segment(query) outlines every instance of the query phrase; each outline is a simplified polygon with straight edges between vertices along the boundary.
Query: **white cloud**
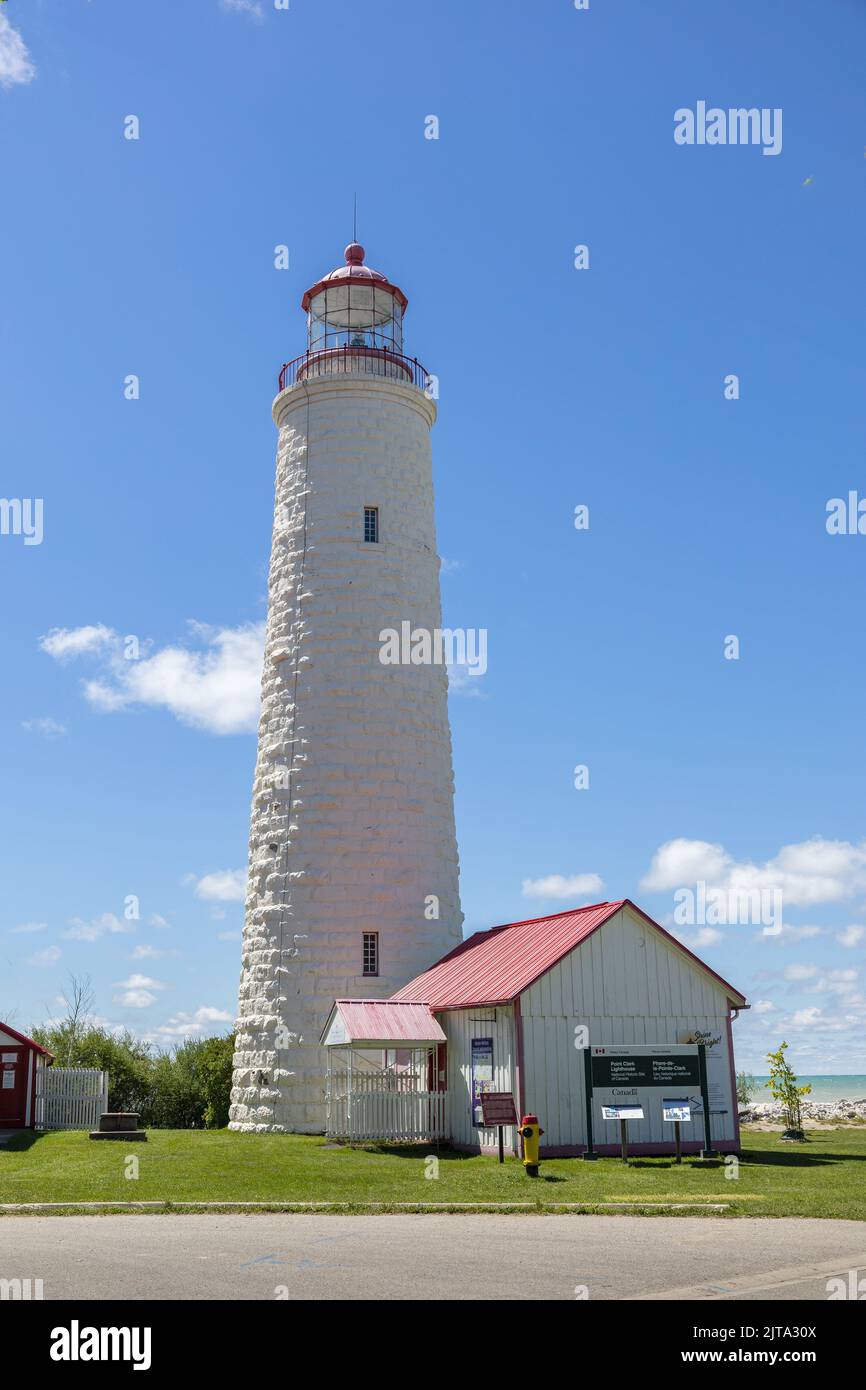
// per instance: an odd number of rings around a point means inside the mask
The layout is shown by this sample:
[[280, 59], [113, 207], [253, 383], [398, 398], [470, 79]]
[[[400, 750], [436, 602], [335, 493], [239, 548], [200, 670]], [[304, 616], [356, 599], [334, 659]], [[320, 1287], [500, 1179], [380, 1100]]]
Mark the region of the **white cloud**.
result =
[[84, 682], [85, 696], [94, 707], [109, 713], [139, 705], [167, 709], [181, 722], [201, 730], [223, 735], [257, 730], [265, 624], [213, 630], [192, 624], [193, 634], [206, 645], [201, 649], [172, 645], [136, 660], [126, 660], [119, 649], [112, 650], [104, 677]]
[[[105, 714], [140, 706], [166, 709], [184, 724], [218, 734], [256, 731], [259, 713], [265, 623], [218, 629], [192, 621], [189, 628], [197, 646], [170, 645], [152, 653], [101, 623], [73, 629], [56, 629], [40, 639], [40, 648], [60, 662], [84, 656], [96, 657], [102, 668], [98, 675], [83, 682], [84, 695], [90, 704]], [[129, 656], [132, 648], [140, 653], [135, 660]]]
[[159, 929], [171, 929], [172, 924], [159, 914], [152, 914], [149, 920], [149, 925]]
[[753, 1012], [758, 1015], [764, 1014], [775, 1011], [775, 1006], [770, 1000], [758, 1000], [753, 1006]]
[[240, 13], [244, 14], [258, 23], [262, 22], [264, 18], [263, 8], [259, 0], [220, 0], [220, 8], [227, 12]]
[[22, 722], [22, 727], [25, 731], [39, 734], [47, 739], [52, 740], [60, 738], [66, 735], [67, 731], [65, 726], [49, 717], [43, 717]]
[[692, 933], [679, 931], [674, 931], [672, 934], [691, 950], [697, 950], [709, 947], [717, 944], [723, 940], [723, 933], [714, 927], [702, 926]]
[[167, 953], [152, 946], [144, 944], [140, 944], [135, 947], [131, 959], [135, 960], [144, 959], [150, 959], [157, 960], [163, 958]]
[[221, 1010], [211, 1006], [202, 1006], [196, 1011], [195, 1018], [197, 1022], [228, 1022], [233, 1021], [233, 1015], [227, 1011]]
[[72, 629], [56, 628], [40, 639], [39, 644], [42, 650], [54, 658], [62, 661], [98, 652], [117, 641], [117, 635], [113, 630], [102, 624], [95, 624]]
[[179, 1013], [168, 1019], [166, 1023], [159, 1026], [150, 1034], [147, 1040], [161, 1042], [199, 1036], [208, 1031], [212, 1031], [212, 1025], [216, 1023], [233, 1023], [234, 1019], [232, 1014], [211, 1006], [201, 1006], [193, 1014]]
[[838, 969], [829, 971], [818, 979], [806, 992], [810, 994], [823, 994], [827, 993], [836, 995], [847, 1004], [853, 1002], [859, 997], [856, 988], [859, 972], [855, 969]]
[[780, 890], [786, 906], [806, 906], [845, 899], [866, 888], [866, 841], [857, 844], [814, 837], [807, 841], [784, 846], [774, 857], [759, 865], [746, 861], [736, 861], [720, 844], [680, 838], [664, 843], [655, 853], [649, 870], [640, 886], [649, 891], [673, 890], [704, 881], [709, 888], [741, 892], [759, 889]]
[[88, 922], [80, 918], [72, 918], [69, 927], [63, 934], [66, 939], [77, 940], [87, 942], [95, 942], [105, 935], [116, 934], [131, 934], [135, 929], [126, 922], [120, 920], [114, 913], [104, 913], [99, 917]]
[[663, 891], [698, 882], [714, 883], [722, 877], [730, 860], [721, 846], [704, 841], [680, 838], [666, 842], [655, 852], [649, 872], [642, 880], [640, 886], [648, 891]]
[[481, 686], [483, 675], [471, 674], [468, 665], [464, 664], [460, 665], [447, 665], [448, 687], [448, 693], [452, 695], [471, 698], [487, 698]]
[[135, 1008], [147, 1008], [156, 1001], [157, 996], [151, 992], [144, 989], [130, 989], [118, 996], [114, 996], [114, 1002], [126, 1007]]
[[819, 974], [818, 967], [813, 964], [801, 964], [795, 963], [786, 966], [783, 972], [784, 978], [789, 981], [803, 981], [811, 979], [815, 977]]
[[568, 876], [553, 874], [537, 879], [523, 879], [521, 892], [524, 897], [553, 900], [577, 899], [590, 894], [596, 894], [603, 889], [603, 879], [596, 873], [585, 873]]
[[195, 883], [195, 896], [207, 901], [244, 901], [246, 890], [247, 871], [243, 869], [215, 871], [197, 880], [191, 874], [185, 881]]
[[36, 923], [34, 922], [18, 925], [10, 929], [11, 934], [31, 934], [47, 930], [47, 923]]
[[811, 939], [826, 934], [823, 928], [813, 925], [795, 926], [783, 923], [780, 931], [770, 934], [763, 932], [757, 934], [753, 940], [763, 943], [768, 943], [777, 947], [793, 945], [803, 940]]
[[851, 924], [836, 935], [836, 941], [845, 948], [852, 948], [857, 946], [863, 941], [866, 936], [866, 927], [858, 924]]
[[62, 955], [61, 949], [56, 946], [50, 946], [26, 959], [24, 963], [29, 966], [37, 968], [50, 968], [57, 964]]
[[26, 45], [18, 31], [13, 28], [7, 16], [0, 12], [0, 86], [8, 89], [15, 85], [25, 85], [32, 81], [37, 73]]
[[165, 983], [141, 974], [133, 973], [127, 980], [116, 982], [116, 986], [124, 992], [120, 995], [114, 997], [114, 1002], [130, 1008], [146, 1008], [156, 1002], [157, 994], [153, 991], [159, 991], [166, 988]]
[[125, 980], [115, 982], [115, 986], [121, 988], [142, 988], [162, 990], [166, 988], [166, 983], [138, 973], [133, 973]]
[[793, 1024], [797, 1026], [812, 1026], [819, 1022], [824, 1023], [821, 1009], [813, 1006], [796, 1012], [792, 1018]]

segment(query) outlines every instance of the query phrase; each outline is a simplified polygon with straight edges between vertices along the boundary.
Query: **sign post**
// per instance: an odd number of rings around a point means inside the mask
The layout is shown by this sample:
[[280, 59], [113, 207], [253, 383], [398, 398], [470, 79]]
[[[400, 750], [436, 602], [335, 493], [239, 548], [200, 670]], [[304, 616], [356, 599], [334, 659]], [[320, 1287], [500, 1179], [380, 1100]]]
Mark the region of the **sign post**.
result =
[[515, 1104], [512, 1093], [484, 1092], [480, 1098], [483, 1127], [488, 1128], [498, 1128], [498, 1149], [499, 1163], [504, 1164], [504, 1127], [518, 1124]]
[[708, 1089], [706, 1058], [706, 1044], [698, 1044], [698, 1054], [701, 1092], [704, 1118], [705, 1148], [699, 1153], [700, 1160], [714, 1160], [719, 1158], [719, 1153], [713, 1149], [711, 1135], [710, 1107]]
[[626, 1104], [601, 1105], [603, 1119], [619, 1120], [620, 1128], [621, 1157], [623, 1163], [628, 1163], [628, 1119], [644, 1119], [644, 1112], [641, 1106], [632, 1103]]
[[691, 1107], [688, 1097], [680, 1097], [676, 1098], [662, 1098], [662, 1117], [664, 1122], [672, 1122], [674, 1126], [674, 1134], [676, 1153], [675, 1164], [681, 1164], [682, 1156], [681, 1123], [691, 1121]]
[[586, 1135], [586, 1147], [582, 1156], [583, 1160], [596, 1160], [598, 1156], [593, 1147], [593, 1131], [592, 1102], [593, 1086], [591, 1049], [587, 1046], [584, 1051], [585, 1087]]

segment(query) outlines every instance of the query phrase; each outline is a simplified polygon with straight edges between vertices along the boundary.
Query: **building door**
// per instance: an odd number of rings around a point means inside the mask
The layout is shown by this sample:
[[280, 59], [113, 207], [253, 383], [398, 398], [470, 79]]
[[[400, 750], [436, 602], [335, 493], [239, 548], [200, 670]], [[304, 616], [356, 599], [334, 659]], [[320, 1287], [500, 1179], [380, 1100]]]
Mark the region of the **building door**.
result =
[[428, 1091], [438, 1091], [447, 1091], [447, 1044], [443, 1043], [436, 1046], [430, 1053], [428, 1059]]
[[21, 1127], [25, 1126], [28, 1062], [28, 1050], [20, 1047], [2, 1046], [0, 1050], [0, 1129]]

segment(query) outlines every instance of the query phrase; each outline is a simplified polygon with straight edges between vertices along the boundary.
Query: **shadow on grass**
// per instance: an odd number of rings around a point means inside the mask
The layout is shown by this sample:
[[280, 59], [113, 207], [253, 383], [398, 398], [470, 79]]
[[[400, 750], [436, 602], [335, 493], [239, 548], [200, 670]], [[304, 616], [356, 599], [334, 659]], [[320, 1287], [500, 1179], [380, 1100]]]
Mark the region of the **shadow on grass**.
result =
[[[342, 1142], [331, 1141], [318, 1146], [319, 1148], [342, 1149], [348, 1152], [365, 1153], [417, 1160], [433, 1156], [442, 1159], [461, 1161], [477, 1158], [479, 1154], [455, 1149], [445, 1144], [437, 1145], [432, 1142], [427, 1143], [401, 1144], [384, 1141], [354, 1142]], [[508, 1155], [506, 1162], [513, 1156]]]
[[[628, 1167], [633, 1168], [641, 1168], [655, 1170], [669, 1169], [675, 1166], [672, 1162], [655, 1160], [650, 1161], [638, 1159], [629, 1159]], [[688, 1165], [679, 1165], [683, 1167]]]
[[806, 1152], [799, 1148], [775, 1152], [764, 1150], [751, 1151], [744, 1149], [740, 1158], [744, 1165], [792, 1168], [804, 1168], [817, 1167], [834, 1164], [866, 1161], [866, 1154]]
[[17, 1132], [4, 1144], [0, 1146], [0, 1157], [5, 1152], [23, 1152], [28, 1150], [35, 1144], [44, 1137], [44, 1133], [31, 1130], [22, 1130]]

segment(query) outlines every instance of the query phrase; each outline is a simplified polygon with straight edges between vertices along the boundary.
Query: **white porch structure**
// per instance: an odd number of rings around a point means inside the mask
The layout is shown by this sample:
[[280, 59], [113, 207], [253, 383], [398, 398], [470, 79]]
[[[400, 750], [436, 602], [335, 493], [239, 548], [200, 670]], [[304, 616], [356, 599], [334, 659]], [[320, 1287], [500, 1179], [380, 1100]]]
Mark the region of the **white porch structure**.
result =
[[395, 1142], [428, 1142], [448, 1137], [448, 1095], [438, 1049], [445, 1043], [445, 1035], [426, 1004], [370, 1000], [336, 1000], [321, 1038], [328, 1051], [326, 1098], [326, 1131], [329, 1137], [356, 1140], [389, 1140]]

